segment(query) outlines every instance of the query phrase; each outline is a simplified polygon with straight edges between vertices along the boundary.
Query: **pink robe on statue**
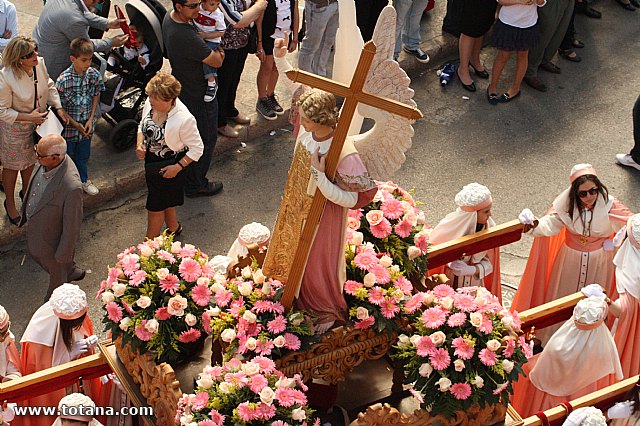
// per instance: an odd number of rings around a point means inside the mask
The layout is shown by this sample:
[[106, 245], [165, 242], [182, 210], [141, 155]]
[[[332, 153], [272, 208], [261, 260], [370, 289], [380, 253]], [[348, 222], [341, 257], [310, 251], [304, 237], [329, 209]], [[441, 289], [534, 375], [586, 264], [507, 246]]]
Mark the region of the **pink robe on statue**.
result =
[[0, 359], [2, 362], [0, 365], [0, 382], [6, 382], [21, 377], [22, 364], [21, 363], [20, 358], [14, 339], [13, 334], [10, 333], [9, 337], [5, 341], [0, 343]]
[[593, 215], [592, 232], [585, 246], [580, 244], [580, 234], [571, 231], [580, 226], [577, 209], [573, 212], [576, 218], [571, 224], [567, 211], [559, 208], [562, 193], [556, 200], [547, 215], [540, 219], [540, 224], [533, 232], [534, 240], [525, 269], [510, 309], [521, 312], [579, 291], [585, 285], [596, 283], [601, 285], [610, 297], [615, 295], [613, 252], [605, 252], [602, 247], [603, 242], [622, 227], [633, 213], [613, 196], [606, 204], [599, 196]]
[[[297, 308], [309, 311], [318, 316], [317, 323], [346, 321], [348, 317], [347, 306], [343, 293], [343, 287], [346, 274], [345, 257], [345, 234], [348, 209], [327, 200], [309, 255], [296, 304]], [[352, 177], [367, 176], [367, 171], [358, 154], [354, 152], [349, 154], [342, 158], [338, 165], [336, 174]], [[357, 204], [352, 208], [357, 209], [365, 206], [371, 202], [377, 191], [377, 187], [358, 193]]]

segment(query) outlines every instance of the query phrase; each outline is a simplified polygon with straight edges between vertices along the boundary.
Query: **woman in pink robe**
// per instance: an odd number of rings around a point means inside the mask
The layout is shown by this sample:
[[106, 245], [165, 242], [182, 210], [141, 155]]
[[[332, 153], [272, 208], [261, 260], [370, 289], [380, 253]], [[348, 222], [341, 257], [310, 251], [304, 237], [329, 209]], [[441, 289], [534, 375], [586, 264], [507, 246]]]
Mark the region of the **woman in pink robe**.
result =
[[622, 227], [633, 213], [614, 197], [609, 194], [606, 188], [599, 180], [591, 164], [580, 164], [573, 167], [570, 176], [571, 185], [554, 200], [552, 207], [544, 217], [540, 218], [538, 226], [531, 232], [535, 238], [530, 252], [527, 264], [510, 309], [520, 312], [578, 291], [587, 284], [599, 282], [610, 296], [614, 290], [613, 242], [610, 237]]

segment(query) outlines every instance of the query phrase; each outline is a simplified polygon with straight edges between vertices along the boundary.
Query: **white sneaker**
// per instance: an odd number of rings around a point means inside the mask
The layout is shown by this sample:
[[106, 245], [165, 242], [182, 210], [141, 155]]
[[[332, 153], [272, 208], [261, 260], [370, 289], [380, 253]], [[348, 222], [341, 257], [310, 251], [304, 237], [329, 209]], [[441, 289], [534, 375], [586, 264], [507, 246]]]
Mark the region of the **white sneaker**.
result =
[[616, 154], [616, 162], [621, 165], [631, 167], [637, 169], [635, 170], [640, 170], [640, 164], [636, 163], [633, 159], [630, 154]]
[[89, 195], [97, 195], [99, 192], [98, 188], [89, 180], [88, 180], [84, 183], [82, 183], [82, 187], [83, 191]]

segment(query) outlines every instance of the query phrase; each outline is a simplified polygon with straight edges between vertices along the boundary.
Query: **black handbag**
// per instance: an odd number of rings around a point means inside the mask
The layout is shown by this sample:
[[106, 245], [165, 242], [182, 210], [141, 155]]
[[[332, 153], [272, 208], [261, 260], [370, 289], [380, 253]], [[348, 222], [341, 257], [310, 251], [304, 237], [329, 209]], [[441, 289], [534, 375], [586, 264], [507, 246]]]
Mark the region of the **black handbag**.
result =
[[[38, 96], [37, 91], [37, 85], [38, 83], [36, 71], [36, 67], [34, 65], [33, 69], [34, 81], [34, 105], [33, 109], [35, 110], [37, 107]], [[35, 127], [32, 136], [33, 140], [33, 144], [36, 145], [40, 141], [41, 137], [35, 130]]]
[[249, 54], [253, 54], [257, 53], [258, 47], [258, 33], [257, 24], [256, 26], [255, 23], [250, 27], [250, 30], [247, 47]]
[[149, 175], [162, 176], [161, 171], [164, 167], [176, 164], [177, 162], [175, 157], [166, 160], [160, 161], [147, 163], [145, 161], [145, 174]]

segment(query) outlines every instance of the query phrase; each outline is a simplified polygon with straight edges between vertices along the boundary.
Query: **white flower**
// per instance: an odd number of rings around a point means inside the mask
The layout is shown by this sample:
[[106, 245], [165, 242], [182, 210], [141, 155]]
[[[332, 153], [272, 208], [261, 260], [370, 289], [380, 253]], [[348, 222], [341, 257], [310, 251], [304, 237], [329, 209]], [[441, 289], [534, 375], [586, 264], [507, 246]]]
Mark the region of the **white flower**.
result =
[[278, 348], [282, 348], [285, 344], [286, 342], [286, 338], [285, 340], [284, 336], [280, 335], [281, 336], [277, 336], [273, 341], [274, 346]]
[[439, 389], [441, 392], [445, 392], [449, 390], [452, 384], [452, 382], [447, 378], [442, 377], [436, 382], [436, 386], [439, 386]]
[[440, 298], [440, 303], [441, 307], [445, 308], [445, 309], [450, 311], [452, 309], [453, 305], [453, 298], [452, 298], [448, 296], [441, 299]]
[[454, 362], [454, 367], [457, 372], [461, 372], [465, 367], [464, 361], [460, 359], [456, 359]]
[[185, 316], [185, 323], [189, 326], [194, 326], [197, 322], [197, 317], [194, 315], [190, 313]]
[[113, 293], [115, 297], [120, 297], [123, 295], [124, 295], [126, 289], [126, 285], [121, 283], [114, 283], [112, 287]]
[[158, 330], [159, 326], [159, 322], [155, 319], [151, 319], [149, 320], [148, 320], [145, 326], [145, 328], [148, 332], [152, 333], [156, 333]]
[[247, 310], [248, 311], [245, 311], [242, 317], [245, 320], [249, 323], [252, 324], [256, 322], [257, 318], [257, 316], [253, 313], [252, 312]]
[[428, 363], [423, 363], [419, 368], [419, 375], [423, 377], [429, 378], [433, 371], [433, 367]]
[[257, 346], [257, 339], [253, 338], [254, 337], [250, 337], [246, 340], [245, 344], [245, 348], [251, 351], [255, 350]]
[[226, 276], [222, 274], [216, 273], [213, 278], [214, 282], [223, 286], [225, 285], [227, 280]]
[[210, 286], [210, 290], [215, 294], [217, 294], [220, 292], [225, 290], [225, 286], [217, 282], [216, 282]]
[[242, 269], [241, 274], [244, 279], [248, 279], [252, 277], [252, 271], [250, 266], [247, 266]]
[[139, 247], [140, 254], [144, 257], [148, 257], [147, 258], [153, 255], [154, 254], [154, 250], [152, 248], [145, 244], [141, 244]]
[[470, 316], [470, 320], [471, 324], [475, 327], [480, 327], [481, 323], [482, 325], [483, 318], [482, 314], [479, 312], [473, 312], [468, 316]]
[[252, 273], [252, 275], [253, 281], [257, 284], [263, 284], [265, 281], [265, 277], [261, 269], [259, 269]]
[[119, 323], [119, 328], [124, 331], [126, 331], [128, 328], [131, 321], [131, 318], [129, 317], [125, 317], [121, 319]]
[[439, 346], [445, 342], [446, 340], [446, 336], [442, 331], [438, 331], [433, 333], [429, 336], [434, 344], [437, 346]]
[[209, 265], [216, 274], [222, 275], [226, 276], [227, 270], [228, 265], [232, 262], [232, 259], [226, 256], [216, 255], [208, 262]]
[[483, 378], [479, 376], [475, 376], [475, 377], [472, 382], [472, 384], [476, 386], [478, 388], [483, 388], [484, 384], [484, 380]]
[[219, 316], [221, 312], [220, 308], [217, 307], [217, 306], [208, 310], [210, 317], [217, 317]]
[[379, 202], [383, 200], [384, 198], [383, 194], [381, 190], [378, 190], [374, 196], [372, 202]]
[[422, 252], [418, 247], [414, 246], [410, 246], [407, 250], [407, 254], [410, 260], [412, 260], [422, 255]]
[[104, 291], [106, 292], [103, 292], [101, 297], [104, 304], [106, 304], [114, 301], [115, 299], [115, 298], [114, 294], [108, 291]]
[[501, 321], [504, 326], [508, 329], [513, 330], [515, 326], [514, 320], [512, 316], [510, 315], [509, 315], [501, 318]]
[[393, 298], [396, 303], [398, 303], [403, 300], [405, 296], [403, 292], [402, 291], [398, 289], [394, 289], [391, 293], [391, 297]]
[[400, 269], [399, 265], [392, 265], [389, 269], [389, 270], [392, 275], [396, 275], [400, 273]]
[[170, 314], [176, 316], [184, 316], [184, 309], [187, 307], [188, 303], [187, 299], [183, 297], [178, 294], [170, 298], [168, 302], [167, 311]]
[[166, 279], [170, 272], [167, 268], [161, 268], [157, 270], [156, 269], [156, 274], [158, 278], [158, 279], [162, 280]]
[[375, 274], [374, 274], [370, 272], [366, 274], [363, 280], [364, 286], [368, 288], [371, 288], [376, 283], [376, 279]]
[[433, 292], [427, 292], [423, 298], [423, 302], [422, 302], [424, 306], [428, 306], [432, 304], [433, 303], [435, 299], [435, 294], [434, 296]]
[[270, 282], [269, 281], [265, 281], [263, 284], [261, 291], [264, 295], [270, 295], [272, 290], [272, 286]]
[[268, 405], [271, 405], [275, 397], [275, 393], [274, 390], [267, 386], [261, 390], [259, 394], [261, 402]]
[[181, 243], [178, 241], [176, 241], [171, 244], [171, 248], [170, 249], [171, 253], [175, 254], [179, 253], [182, 248]]
[[351, 244], [357, 246], [361, 245], [363, 241], [363, 235], [362, 233], [358, 231], [354, 231], [352, 234], [351, 240]]
[[411, 342], [410, 341], [408, 336], [404, 334], [402, 334], [398, 336], [398, 346], [405, 347], [409, 346]]
[[393, 263], [393, 262], [392, 258], [387, 255], [383, 255], [379, 260], [379, 263], [386, 268], [390, 267]]
[[356, 318], [359, 320], [363, 320], [369, 317], [369, 313], [367, 309], [364, 307], [360, 307], [362, 306], [356, 308]]
[[499, 349], [501, 345], [500, 341], [499, 341], [495, 339], [491, 339], [486, 343], [486, 347], [490, 350], [494, 352], [495, 352]]
[[229, 343], [236, 339], [236, 333], [234, 329], [229, 328], [224, 330], [221, 334], [221, 338], [224, 342]]
[[300, 312], [299, 312], [291, 315], [290, 315], [288, 320], [292, 325], [297, 326], [301, 325], [304, 321], [304, 315]]
[[199, 277], [197, 280], [197, 285], [202, 285], [209, 286], [210, 284], [210, 279], [207, 277], [206, 277], [202, 276], [204, 277]]
[[147, 296], [141, 296], [136, 302], [136, 303], [139, 307], [144, 309], [150, 306], [151, 304], [151, 299]]
[[302, 421], [306, 419], [306, 412], [301, 408], [297, 408], [293, 410], [292, 409], [291, 415], [293, 420], [300, 421]]
[[202, 373], [200, 376], [199, 380], [196, 381], [197, 385], [205, 389], [210, 389], [213, 385], [213, 380], [209, 374]]
[[252, 376], [259, 373], [260, 369], [260, 365], [258, 363], [252, 362], [247, 362], [242, 365], [242, 371], [248, 376]]
[[425, 214], [423, 211], [419, 211], [416, 216], [417, 224], [422, 225], [423, 225], [426, 223], [426, 219]]
[[234, 390], [234, 386], [230, 383], [226, 382], [221, 382], [218, 386], [220, 391], [225, 394], [229, 394], [230, 393]]
[[504, 370], [507, 374], [511, 373], [514, 367], [514, 362], [511, 361], [507, 359], [504, 359], [502, 362], [502, 366]]
[[290, 378], [285, 377], [281, 377], [276, 381], [275, 386], [280, 389], [283, 388], [294, 388], [296, 384], [295, 380]]
[[251, 283], [249, 282], [242, 282], [238, 287], [239, 292], [244, 296], [247, 296], [252, 293], [253, 289], [253, 287]]
[[184, 426], [190, 425], [191, 422], [192, 424], [193, 416], [192, 414], [185, 414], [180, 417], [180, 424]]
[[410, 342], [414, 347], [418, 347], [417, 346], [418, 341], [423, 337], [419, 335], [412, 335], [409, 340], [410, 340]]

